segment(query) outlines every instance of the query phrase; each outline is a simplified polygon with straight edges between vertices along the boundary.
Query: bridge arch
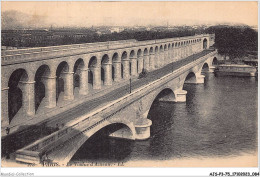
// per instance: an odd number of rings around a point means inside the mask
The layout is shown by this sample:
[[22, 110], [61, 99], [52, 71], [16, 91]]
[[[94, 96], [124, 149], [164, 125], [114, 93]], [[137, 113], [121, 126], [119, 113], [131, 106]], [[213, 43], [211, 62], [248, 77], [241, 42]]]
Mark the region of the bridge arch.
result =
[[128, 53], [125, 51], [123, 51], [121, 55], [121, 78], [128, 78], [131, 72], [130, 64], [130, 60], [128, 58]]
[[[152, 96], [147, 106], [147, 118], [150, 119], [152, 118], [150, 116], [152, 111], [155, 105], [156, 106], [157, 106], [159, 102], [170, 102], [168, 101], [172, 102], [175, 101], [176, 97], [174, 93], [173, 89], [167, 86], [166, 86], [162, 88], [153, 94], [153, 98]], [[153, 123], [151, 127], [151, 134], [153, 134], [153, 125], [156, 125], [156, 120], [152, 120]]]
[[163, 52], [163, 46], [161, 44], [160, 48], [160, 52]]
[[82, 58], [78, 58], [80, 59], [77, 59], [74, 65], [73, 70], [74, 73], [73, 82], [74, 96], [77, 93], [81, 93], [79, 92], [85, 88], [82, 87], [86, 87], [87, 83], [86, 85], [87, 80], [85, 79], [88, 79], [84, 77], [85, 73], [84, 68], [85, 70], [85, 64], [83, 59]]
[[109, 134], [112, 128], [113, 132], [114, 131], [113, 127], [120, 125], [118, 126], [122, 126], [119, 128], [124, 128], [127, 132], [131, 137], [129, 137], [135, 139], [135, 129], [134, 125], [123, 121], [119, 121], [106, 121], [98, 126], [95, 127], [91, 130], [93, 131], [88, 131], [88, 133], [83, 134], [82, 133], [81, 138], [77, 143], [73, 144], [73, 146], [70, 152], [68, 152], [64, 158], [63, 162], [66, 163], [68, 163], [73, 157], [76, 153], [84, 144], [86, 142], [94, 135], [98, 133], [103, 133], [102, 130], [104, 130], [108, 129], [108, 132], [105, 131], [106, 135], [110, 135]]
[[130, 75], [135, 75], [137, 71], [137, 67], [136, 52], [133, 50], [132, 49], [129, 56], [130, 58], [130, 66], [129, 64]]
[[164, 50], [165, 52], [168, 48], [167, 49], [167, 44], [165, 44], [164, 46]]
[[23, 110], [25, 105], [24, 105], [26, 97], [26, 91], [24, 87], [22, 87], [22, 84], [26, 82], [28, 82], [29, 78], [26, 70], [22, 68], [19, 68], [12, 72], [12, 73], [9, 78], [8, 85], [9, 88], [8, 93], [8, 111], [9, 123], [11, 123], [11, 122], [18, 112]]
[[65, 95], [67, 91], [68, 93], [68, 88], [65, 86], [70, 84], [69, 82], [70, 78], [66, 77], [70, 74], [69, 71], [69, 66], [67, 62], [66, 61], [62, 61], [58, 66], [56, 70], [56, 100], [57, 102], [63, 99], [64, 101], [65, 99]]
[[50, 90], [47, 87], [47, 81], [50, 76], [50, 69], [48, 65], [44, 64], [45, 65], [41, 65], [37, 70], [35, 74], [35, 79], [34, 77], [35, 83], [34, 93], [35, 95], [35, 111], [37, 112], [38, 109], [41, 104], [46, 104], [44, 99], [46, 95], [48, 95]]
[[158, 53], [159, 47], [157, 46], [155, 46], [155, 53]]
[[[103, 56], [101, 60], [101, 84], [104, 85], [111, 85], [112, 83], [112, 79], [111, 81], [112, 77], [112, 68], [108, 54], [107, 54], [103, 55]], [[118, 57], [118, 53], [116, 56]]]
[[154, 48], [152, 47], [150, 47], [149, 51], [149, 55], [153, 54], [154, 52]]
[[150, 60], [148, 48], [145, 48], [143, 54], [143, 58], [144, 56], [143, 61], [143, 68], [147, 70], [149, 70], [150, 66], [149, 68], [150, 62]]
[[205, 72], [209, 71], [209, 64], [206, 62], [205, 62], [202, 67], [201, 70], [201, 72]]
[[119, 81], [121, 78], [121, 73], [122, 75], [121, 68], [122, 70], [121, 63], [121, 58], [120, 58], [118, 53], [116, 52], [115, 52], [112, 57], [112, 80], [115, 81]]
[[96, 56], [92, 56], [89, 61], [88, 66], [89, 71], [88, 76], [88, 88], [89, 88], [93, 89], [94, 85], [94, 78], [96, 79], [100, 77], [95, 76], [93, 75], [97, 73], [98, 74], [100, 73], [96, 72], [95, 73], [95, 69], [97, 72], [98, 68], [97, 58]]
[[151, 47], [149, 49], [149, 55], [148, 53], [149, 57], [149, 69], [153, 70], [155, 66], [155, 60], [154, 62], [155, 58], [155, 54], [154, 56], [155, 52], [154, 54], [154, 49], [155, 48]]
[[192, 71], [191, 71], [183, 78], [185, 78], [184, 81], [184, 83], [196, 83], [197, 78], [195, 73]]
[[124, 51], [121, 56], [121, 60], [127, 60], [127, 57], [128, 55], [126, 51]]
[[143, 55], [148, 55], [148, 49], [146, 48], [145, 47]]
[[136, 52], [133, 50], [131, 50], [130, 55], [130, 59], [137, 57], [136, 56]]
[[212, 61], [212, 64], [213, 66], [218, 64], [218, 60], [215, 56]]

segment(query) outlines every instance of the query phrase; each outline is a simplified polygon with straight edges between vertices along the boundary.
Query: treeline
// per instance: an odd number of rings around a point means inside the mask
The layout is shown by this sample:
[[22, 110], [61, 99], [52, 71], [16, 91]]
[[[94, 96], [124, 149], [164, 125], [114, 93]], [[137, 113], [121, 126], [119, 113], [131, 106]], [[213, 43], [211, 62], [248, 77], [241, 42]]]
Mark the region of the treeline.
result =
[[235, 27], [223, 26], [214, 26], [207, 29], [206, 32], [211, 33], [215, 33], [215, 46], [218, 50], [219, 54], [226, 56], [229, 56], [231, 60], [235, 59], [236, 58], [240, 58], [245, 56], [253, 51], [257, 51], [258, 47], [258, 32], [248, 27], [243, 27], [239, 26]]
[[90, 43], [99, 42], [112, 41], [132, 39], [135, 39], [140, 41], [147, 40], [159, 39], [176, 37], [191, 36], [202, 32], [194, 30], [181, 30], [175, 31], [165, 30], [149, 31], [141, 30], [143, 31], [131, 30], [126, 30], [119, 33], [116, 32], [107, 34], [102, 34], [100, 35], [94, 32], [87, 32], [79, 35], [78, 33], [72, 31], [65, 34], [62, 32], [60, 33], [55, 31], [53, 35], [52, 32], [32, 33], [24, 34], [17, 32], [8, 33], [2, 34], [2, 46], [23, 47], [41, 47], [57, 45], [67, 45], [71, 44]]

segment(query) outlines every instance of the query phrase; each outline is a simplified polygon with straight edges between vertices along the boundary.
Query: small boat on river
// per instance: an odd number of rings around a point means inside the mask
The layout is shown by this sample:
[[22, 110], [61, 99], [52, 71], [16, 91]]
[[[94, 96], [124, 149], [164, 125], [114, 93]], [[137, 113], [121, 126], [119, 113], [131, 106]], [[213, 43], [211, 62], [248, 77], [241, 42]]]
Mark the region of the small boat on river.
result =
[[214, 72], [216, 76], [244, 76], [255, 77], [257, 73], [257, 71], [256, 67], [251, 66], [247, 65], [233, 64], [220, 64], [222, 65], [218, 65]]

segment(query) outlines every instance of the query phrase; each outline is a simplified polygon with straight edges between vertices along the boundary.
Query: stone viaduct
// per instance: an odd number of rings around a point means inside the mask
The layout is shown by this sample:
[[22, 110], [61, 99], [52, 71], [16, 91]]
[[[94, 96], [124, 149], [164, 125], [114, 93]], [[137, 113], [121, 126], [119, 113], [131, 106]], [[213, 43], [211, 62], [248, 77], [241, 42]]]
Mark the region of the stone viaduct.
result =
[[118, 137], [136, 140], [143, 140], [149, 138], [150, 134], [150, 127], [153, 123], [147, 117], [154, 100], [180, 102], [185, 102], [187, 93], [183, 88], [184, 83], [191, 83], [195, 84], [204, 83], [204, 77], [201, 73], [203, 67], [207, 65], [210, 70], [214, 69], [213, 63], [216, 58], [217, 51], [207, 49], [214, 44], [214, 35], [205, 34], [193, 36], [177, 38], [143, 41], [130, 40], [122, 41], [113, 41], [89, 44], [81, 44], [65, 46], [59, 46], [8, 51], [3, 52], [2, 61], [2, 128], [10, 127], [19, 119], [25, 122], [32, 116], [37, 117], [37, 110], [46, 108], [55, 108], [60, 100], [68, 102], [74, 99], [76, 95], [87, 95], [94, 90], [101, 90], [117, 82], [121, 82], [137, 75], [144, 69], [150, 71], [160, 68], [170, 63], [178, 61], [191, 55], [199, 53], [205, 50], [209, 50], [203, 56], [154, 81], [149, 83], [114, 101], [101, 108], [96, 109], [67, 123], [63, 128], [21, 149], [16, 152], [16, 160], [31, 163], [40, 163], [41, 156], [47, 153], [50, 159], [56, 162], [63, 163], [67, 163], [86, 140], [94, 134], [103, 128], [115, 124], [119, 124], [124, 127], [110, 134], [110, 136]]
[[35, 115], [39, 109], [50, 108], [56, 107], [58, 102], [74, 100], [74, 95], [86, 95], [93, 90], [98, 90], [107, 85], [113, 85], [113, 83], [128, 79], [131, 76], [135, 76], [142, 71], [143, 68], [149, 71], [163, 66], [167, 64], [203, 50], [203, 47], [206, 48], [212, 43], [212, 35], [199, 35], [194, 36], [178, 38], [143, 41], [130, 40], [122, 41], [113, 41], [88, 44], [80, 44], [64, 46], [57, 46], [5, 51], [2, 52], [1, 79], [2, 86], [1, 91], [1, 99], [2, 107], [1, 118], [2, 128], [10, 127], [22, 118], [24, 122], [30, 117]]

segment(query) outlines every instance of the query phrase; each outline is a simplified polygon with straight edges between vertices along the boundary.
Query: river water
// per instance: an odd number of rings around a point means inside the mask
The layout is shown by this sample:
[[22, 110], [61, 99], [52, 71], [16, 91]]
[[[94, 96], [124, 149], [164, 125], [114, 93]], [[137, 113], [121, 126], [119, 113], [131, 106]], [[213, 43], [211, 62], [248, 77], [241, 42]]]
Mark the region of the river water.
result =
[[196, 85], [192, 84], [184, 84], [184, 90], [188, 91], [186, 103], [176, 103], [154, 102], [154, 103], [149, 113], [148, 118], [152, 120], [153, 124], [151, 127], [151, 138], [144, 141], [136, 141], [108, 138], [100, 133], [92, 137], [79, 149], [70, 162], [126, 162], [142, 160], [171, 160], [185, 158], [215, 157], [238, 156], [243, 153], [254, 154], [257, 149], [257, 80], [256, 78], [236, 77], [215, 77], [213, 73], [205, 73], [205, 83]]

